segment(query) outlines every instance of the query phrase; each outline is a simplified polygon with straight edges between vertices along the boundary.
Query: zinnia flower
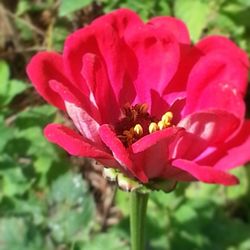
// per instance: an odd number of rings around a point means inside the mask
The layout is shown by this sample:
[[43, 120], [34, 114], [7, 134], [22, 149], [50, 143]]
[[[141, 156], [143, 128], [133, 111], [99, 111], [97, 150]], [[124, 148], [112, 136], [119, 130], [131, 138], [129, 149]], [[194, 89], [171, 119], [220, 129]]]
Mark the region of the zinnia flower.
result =
[[133, 12], [127, 9], [120, 9], [95, 20], [90, 25], [76, 31], [66, 39], [62, 55], [54, 52], [40, 52], [32, 58], [27, 68], [29, 78], [40, 95], [49, 103], [66, 112], [73, 121], [75, 130], [60, 124], [50, 124], [44, 129], [47, 139], [63, 148], [73, 156], [93, 158], [107, 167], [117, 169], [126, 175], [144, 183], [157, 179], [181, 181], [198, 181], [228, 185], [237, 184], [237, 178], [227, 171], [250, 160], [250, 120], [244, 121], [245, 107], [243, 98], [246, 91], [249, 62], [246, 53], [228, 39], [220, 36], [211, 36], [203, 39], [195, 45], [191, 44], [187, 28], [182, 21], [172, 17], [156, 17], [145, 23]]

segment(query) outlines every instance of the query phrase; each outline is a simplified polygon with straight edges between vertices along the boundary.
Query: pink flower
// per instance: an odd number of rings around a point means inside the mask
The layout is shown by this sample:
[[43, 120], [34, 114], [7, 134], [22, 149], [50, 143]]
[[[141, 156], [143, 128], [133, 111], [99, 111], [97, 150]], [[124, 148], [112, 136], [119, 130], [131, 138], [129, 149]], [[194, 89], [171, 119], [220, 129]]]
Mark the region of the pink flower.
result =
[[120, 9], [97, 19], [88, 26], [76, 31], [67, 38], [62, 55], [54, 52], [40, 52], [33, 57], [27, 68], [28, 75], [37, 91], [49, 103], [66, 112], [72, 120], [77, 131], [59, 124], [50, 124], [44, 129], [47, 139], [65, 149], [70, 155], [94, 158], [105, 166], [118, 169], [127, 175], [145, 183], [156, 178], [183, 181], [198, 181], [228, 185], [236, 184], [239, 180], [226, 171], [250, 161], [250, 120], [244, 120], [245, 106], [243, 99], [246, 89], [249, 62], [246, 53], [225, 37], [211, 36], [203, 39], [195, 45], [191, 45], [188, 31], [184, 23], [174, 17], [157, 17], [144, 24], [134, 12], [126, 9]]

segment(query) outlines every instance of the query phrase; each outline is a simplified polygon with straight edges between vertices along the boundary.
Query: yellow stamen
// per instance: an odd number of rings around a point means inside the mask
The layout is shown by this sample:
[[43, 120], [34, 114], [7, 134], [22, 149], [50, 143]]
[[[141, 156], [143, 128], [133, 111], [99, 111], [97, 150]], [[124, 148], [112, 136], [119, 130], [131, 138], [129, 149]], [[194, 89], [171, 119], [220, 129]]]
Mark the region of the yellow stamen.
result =
[[167, 112], [162, 116], [160, 126], [158, 126], [163, 128], [161, 129], [169, 127], [171, 125], [171, 121], [173, 118], [173, 113], [168, 111], [169, 112]]
[[136, 135], [141, 136], [143, 133], [143, 129], [141, 125], [140, 124], [136, 124], [133, 129], [133, 130]]
[[153, 122], [151, 122], [149, 126], [149, 133], [151, 133], [155, 132], [159, 129], [157, 123]]
[[165, 128], [165, 124], [164, 121], [160, 120], [162, 121], [159, 121], [157, 125], [158, 125], [159, 129], [162, 130]]
[[171, 121], [173, 118], [173, 113], [168, 111], [169, 112], [167, 112], [162, 116], [161, 120], [165, 122], [163, 123], [167, 123], [166, 124], [171, 122]]

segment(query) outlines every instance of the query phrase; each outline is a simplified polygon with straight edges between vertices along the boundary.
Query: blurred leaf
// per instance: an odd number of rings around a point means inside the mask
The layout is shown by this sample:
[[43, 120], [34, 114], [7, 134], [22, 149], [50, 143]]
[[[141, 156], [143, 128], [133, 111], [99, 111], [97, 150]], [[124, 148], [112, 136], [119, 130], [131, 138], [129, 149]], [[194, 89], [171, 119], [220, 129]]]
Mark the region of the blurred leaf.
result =
[[121, 1], [117, 0], [113, 1], [107, 0], [102, 0], [103, 3], [104, 1], [104, 10], [106, 13], [118, 8], [128, 8], [138, 13], [142, 19], [146, 21], [151, 17], [157, 15], [170, 15], [171, 10], [170, 12], [169, 0], [149, 0], [141, 1], [127, 0]]
[[92, 197], [88, 192], [86, 183], [82, 179], [81, 175], [68, 172], [61, 176], [53, 182], [50, 195], [50, 203], [52, 207], [52, 211], [53, 217], [50, 218], [49, 223], [49, 227], [51, 228], [54, 239], [58, 242], [71, 241], [74, 239], [83, 239], [85, 234], [87, 238], [87, 233], [90, 229], [91, 224], [93, 217], [95, 209], [94, 204]]
[[63, 47], [65, 39], [69, 33], [65, 27], [62, 27], [58, 26], [56, 27], [55, 27], [52, 36], [53, 34], [52, 40], [53, 38], [53, 45], [55, 50], [57, 51], [61, 51]]
[[13, 128], [8, 128], [5, 124], [4, 117], [0, 116], [0, 133], [1, 137], [0, 144], [0, 152], [2, 151], [7, 143], [13, 136]]
[[129, 242], [127, 241], [122, 240], [114, 231], [110, 232], [104, 233], [98, 235], [91, 240], [85, 243], [83, 247], [81, 250], [87, 249], [90, 250], [98, 250], [106, 248], [104, 249], [107, 250], [129, 250]]
[[92, 3], [92, 0], [76, 0], [72, 1], [68, 0], [62, 0], [59, 9], [59, 15], [62, 16], [67, 15], [82, 8], [83, 8]]
[[80, 175], [79, 174], [77, 175], [70, 172], [68, 172], [53, 182], [51, 192], [51, 201], [54, 202], [64, 202], [68, 204], [74, 204], [79, 202], [81, 203], [85, 194], [87, 193], [87, 186]]
[[[238, 177], [238, 178], [240, 181], [239, 185], [236, 185], [226, 189], [226, 191], [227, 199], [234, 200], [238, 199], [244, 196], [247, 192], [250, 184], [247, 176], [245, 167], [240, 167], [235, 169], [234, 169], [230, 172], [233, 174]], [[246, 167], [247, 169], [247, 166]]]
[[5, 61], [1, 60], [0, 61], [0, 93], [5, 93], [6, 85], [9, 79], [10, 74], [8, 65]]
[[17, 126], [20, 130], [24, 130], [27, 129], [31, 127], [38, 127], [42, 128], [47, 124], [52, 121], [53, 121], [55, 114], [56, 110], [53, 106], [47, 105], [40, 105], [42, 106], [30, 107], [29, 107], [20, 113], [18, 115], [15, 122], [16, 128]]
[[27, 233], [27, 227], [23, 219], [13, 218], [5, 218], [0, 220], [0, 234], [1, 250], [6, 250], [10, 249], [15, 250], [24, 249], [24, 245], [26, 244], [25, 239], [25, 237]]
[[123, 214], [124, 216], [128, 216], [129, 212], [128, 206], [129, 200], [129, 193], [127, 192], [122, 191], [119, 189], [117, 189], [115, 199], [117, 205]]
[[4, 99], [6, 98], [5, 94], [6, 95], [8, 83], [10, 74], [8, 65], [5, 61], [1, 60], [0, 61], [0, 104], [4, 103]]
[[24, 174], [20, 166], [18, 167], [13, 161], [13, 164], [11, 168], [3, 168], [7, 165], [4, 164], [8, 164], [10, 163], [1, 162], [0, 165], [0, 175], [2, 178], [2, 190], [3, 195], [10, 196], [12, 196], [18, 194], [24, 194], [28, 189], [31, 185], [33, 180], [28, 180]]
[[250, 0], [238, 0], [238, 4], [241, 5], [248, 7], [250, 7]]
[[54, 161], [54, 158], [49, 156], [50, 155], [44, 154], [41, 155], [40, 154], [34, 163], [34, 166], [37, 172], [40, 173], [47, 173], [51, 166], [53, 161]]
[[14, 217], [10, 218], [4, 218], [0, 220], [0, 249], [3, 250], [40, 250], [44, 249], [44, 245], [41, 238], [39, 234], [37, 234], [37, 231], [30, 231], [27, 224], [23, 218], [17, 218]]
[[17, 19], [15, 20], [15, 24], [18, 30], [18, 34], [19, 34], [21, 40], [26, 41], [31, 41], [33, 39], [34, 35], [34, 34], [31, 28], [25, 24], [21, 21]]
[[9, 80], [9, 78], [10, 74], [8, 65], [4, 61], [0, 61], [0, 105], [5, 105], [9, 104], [14, 97], [18, 94], [24, 91], [28, 86], [27, 84], [22, 81], [18, 80]]
[[21, 15], [25, 13], [25, 12], [29, 10], [31, 5], [28, 0], [21, 0], [19, 1], [18, 2], [18, 3], [16, 11], [16, 15]]
[[200, 39], [203, 29], [206, 27], [208, 19], [209, 12], [210, 10], [208, 1], [196, 0], [191, 1], [189, 0], [177, 0], [175, 1], [174, 2], [174, 8], [175, 16], [181, 19], [187, 24], [191, 37], [191, 39], [195, 42]]
[[32, 223], [35, 225], [41, 225], [46, 222], [47, 216], [46, 218], [46, 214], [48, 207], [46, 202], [46, 193], [42, 193], [37, 191], [31, 194], [29, 194], [29, 198], [28, 201], [25, 200], [21, 197], [15, 197], [15, 199], [13, 199], [13, 203], [14, 207], [12, 211], [13, 212], [17, 215], [23, 216], [24, 218], [24, 215], [29, 215], [32, 219]]
[[26, 89], [28, 88], [28, 86], [25, 82], [18, 80], [13, 80], [15, 79], [8, 81], [8, 88], [7, 86], [5, 96], [5, 100], [4, 104], [6, 105], [10, 103], [15, 96], [21, 93]]

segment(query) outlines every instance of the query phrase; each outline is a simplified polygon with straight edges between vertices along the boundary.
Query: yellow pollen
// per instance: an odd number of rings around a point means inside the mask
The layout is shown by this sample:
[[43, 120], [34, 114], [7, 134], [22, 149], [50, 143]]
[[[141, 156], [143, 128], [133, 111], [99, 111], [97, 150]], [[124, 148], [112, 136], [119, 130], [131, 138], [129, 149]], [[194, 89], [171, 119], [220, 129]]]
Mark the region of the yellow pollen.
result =
[[173, 118], [173, 113], [168, 111], [169, 112], [167, 112], [162, 116], [161, 120], [164, 121], [165, 124], [169, 124], [167, 123], [171, 124], [170, 123]]
[[133, 130], [136, 135], [141, 136], [143, 133], [143, 129], [141, 125], [140, 124], [136, 124], [133, 129]]
[[165, 128], [165, 124], [164, 121], [160, 120], [162, 121], [159, 121], [157, 125], [158, 125], [159, 129], [162, 130]]
[[149, 126], [149, 133], [151, 133], [155, 132], [159, 129], [157, 123], [153, 122], [151, 122]]

